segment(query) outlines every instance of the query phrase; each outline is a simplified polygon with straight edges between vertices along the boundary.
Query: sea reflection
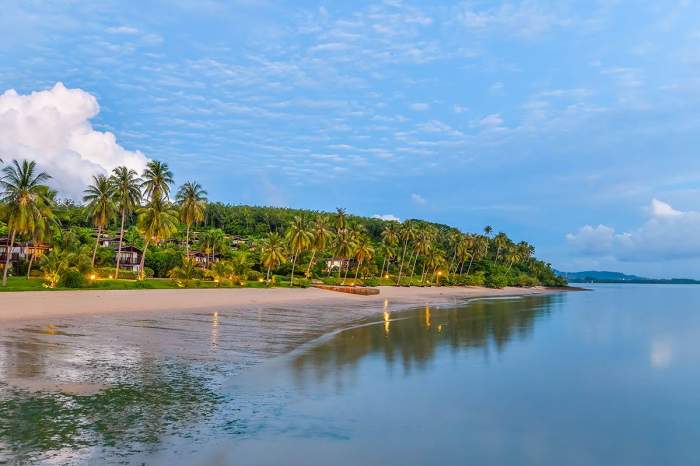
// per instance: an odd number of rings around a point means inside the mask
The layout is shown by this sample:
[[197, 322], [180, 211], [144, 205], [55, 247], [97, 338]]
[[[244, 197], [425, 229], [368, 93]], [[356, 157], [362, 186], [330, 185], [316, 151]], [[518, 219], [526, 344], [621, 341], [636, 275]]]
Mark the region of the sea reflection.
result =
[[527, 339], [531, 334], [538, 320], [548, 317], [561, 296], [549, 295], [535, 297], [473, 301], [463, 306], [446, 309], [431, 309], [430, 304], [419, 310], [397, 312], [392, 314], [390, 304], [385, 301], [382, 322], [377, 325], [362, 325], [340, 333], [330, 340], [295, 357], [290, 364], [296, 384], [303, 386], [309, 383], [323, 382], [330, 377], [342, 377], [345, 371], [351, 372], [364, 358], [379, 356], [385, 360], [387, 371], [392, 372], [398, 368], [405, 374], [410, 374], [412, 370], [420, 370], [428, 366], [440, 348], [447, 347], [452, 353], [473, 352], [484, 357], [486, 361], [492, 352], [501, 353], [511, 341]]

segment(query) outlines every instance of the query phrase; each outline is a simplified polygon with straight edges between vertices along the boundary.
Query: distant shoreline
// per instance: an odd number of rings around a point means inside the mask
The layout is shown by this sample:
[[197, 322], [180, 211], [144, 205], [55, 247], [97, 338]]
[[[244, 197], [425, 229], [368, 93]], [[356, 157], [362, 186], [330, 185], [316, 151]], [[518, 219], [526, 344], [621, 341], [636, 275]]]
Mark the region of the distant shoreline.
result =
[[360, 296], [312, 288], [230, 289], [179, 289], [127, 290], [86, 290], [49, 293], [40, 291], [4, 292], [0, 301], [0, 321], [7, 324], [52, 319], [71, 316], [93, 316], [127, 313], [209, 311], [246, 308], [291, 307], [375, 304], [382, 305], [386, 299], [393, 305], [405, 307], [428, 304], [435, 305], [455, 303], [460, 300], [478, 298], [538, 295], [581, 290], [573, 287], [553, 288], [544, 287], [495, 289], [482, 287], [390, 287], [382, 286], [378, 296]]

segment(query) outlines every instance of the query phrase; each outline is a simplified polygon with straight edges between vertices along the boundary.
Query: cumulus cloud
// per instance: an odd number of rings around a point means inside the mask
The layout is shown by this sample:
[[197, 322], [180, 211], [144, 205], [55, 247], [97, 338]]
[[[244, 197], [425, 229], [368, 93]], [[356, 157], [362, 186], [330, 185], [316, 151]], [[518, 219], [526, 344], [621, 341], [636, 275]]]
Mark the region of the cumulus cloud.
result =
[[372, 218], [388, 221], [392, 221], [401, 222], [399, 218], [392, 214], [376, 214], [372, 215]]
[[588, 256], [612, 257], [621, 261], [655, 261], [696, 258], [700, 257], [700, 212], [677, 210], [667, 203], [653, 199], [648, 209], [648, 218], [641, 226], [629, 232], [617, 233], [613, 227], [602, 225], [595, 227], [588, 225], [581, 228], [575, 233], [566, 234], [566, 239], [580, 254]]
[[146, 166], [147, 158], [139, 151], [129, 151], [117, 144], [115, 135], [110, 132], [95, 131], [90, 122], [99, 112], [99, 104], [94, 96], [80, 89], [68, 89], [61, 83], [57, 83], [52, 89], [22, 95], [11, 89], [0, 95], [0, 153], [5, 161], [13, 159], [34, 159], [46, 171], [53, 176], [52, 185], [63, 195], [79, 199], [85, 186], [91, 181], [92, 174], [107, 173], [117, 166], [125, 165], [140, 171]]
[[420, 205], [425, 205], [427, 204], [427, 200], [425, 198], [418, 194], [414, 193], [412, 193], [411, 196], [412, 201]]

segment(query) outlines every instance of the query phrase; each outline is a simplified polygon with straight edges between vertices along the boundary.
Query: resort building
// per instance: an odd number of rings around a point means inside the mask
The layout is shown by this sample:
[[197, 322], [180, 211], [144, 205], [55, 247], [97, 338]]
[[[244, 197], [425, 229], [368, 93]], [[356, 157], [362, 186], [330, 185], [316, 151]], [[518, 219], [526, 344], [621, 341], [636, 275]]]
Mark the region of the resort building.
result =
[[100, 237], [100, 239], [99, 243], [101, 247], [111, 248], [118, 247], [119, 243], [119, 237], [117, 236], [113, 237], [105, 236], [104, 237]]
[[352, 267], [354, 263], [354, 259], [335, 258], [331, 258], [326, 260], [326, 271], [331, 271], [340, 269], [341, 270], [348, 270]]
[[115, 264], [117, 255], [120, 255], [120, 269], [128, 270], [136, 273], [140, 272], [140, 264], [142, 256], [142, 252], [140, 249], [130, 245], [123, 245], [120, 253], [117, 246], [114, 248], [115, 252]]
[[203, 252], [199, 251], [194, 251], [190, 253], [191, 258], [195, 261], [196, 265], [201, 267], [206, 268], [211, 264], [217, 262], [221, 259], [221, 254], [207, 254]]
[[[51, 249], [48, 245], [36, 244], [30, 241], [28, 242], [15, 242], [12, 248], [10, 260], [13, 264], [23, 261], [29, 261], [33, 255], [35, 261], [38, 259]], [[9, 238], [0, 238], [0, 262], [5, 263], [7, 256], [7, 251], [9, 247]]]

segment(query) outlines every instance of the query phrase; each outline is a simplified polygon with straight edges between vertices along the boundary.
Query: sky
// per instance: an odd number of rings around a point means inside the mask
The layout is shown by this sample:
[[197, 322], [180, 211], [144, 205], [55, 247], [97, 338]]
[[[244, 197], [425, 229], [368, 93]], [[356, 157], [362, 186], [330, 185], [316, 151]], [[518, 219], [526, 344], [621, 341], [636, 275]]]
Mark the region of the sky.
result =
[[480, 231], [485, 224], [535, 245], [537, 254], [561, 270], [614, 270], [654, 277], [700, 277], [700, 112], [700, 3], [687, 0], [483, 1], [142, 0], [138, 2], [65, 0], [5, 0], [0, 8], [0, 153], [3, 159], [33, 158], [54, 175], [53, 183], [63, 196], [78, 198], [91, 176], [124, 164], [140, 169], [152, 158], [168, 162], [178, 183], [194, 179], [206, 187], [210, 198], [226, 202], [330, 210], [343, 206], [353, 214], [402, 219], [419, 218], [454, 225], [466, 232]]

